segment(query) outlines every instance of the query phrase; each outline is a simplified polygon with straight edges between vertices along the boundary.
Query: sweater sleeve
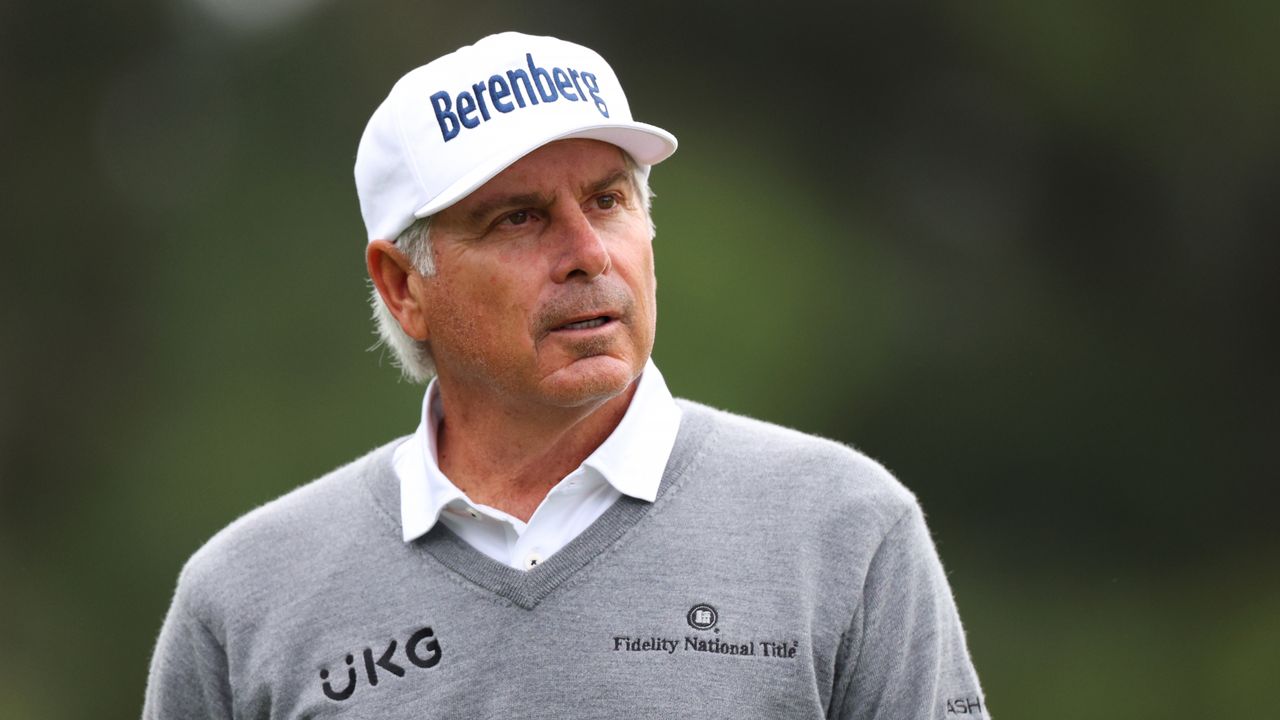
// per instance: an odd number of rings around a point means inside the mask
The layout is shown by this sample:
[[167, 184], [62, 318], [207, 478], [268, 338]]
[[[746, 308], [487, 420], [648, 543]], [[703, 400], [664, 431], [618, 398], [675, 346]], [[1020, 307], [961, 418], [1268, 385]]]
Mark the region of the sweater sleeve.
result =
[[988, 718], [986, 705], [966, 645], [963, 631], [951, 591], [919, 507], [915, 502], [886, 534], [869, 565], [862, 601], [848, 631], [848, 661], [838, 682], [843, 686], [831, 708], [831, 717], [865, 720]]
[[203, 622], [193, 615], [186, 601], [186, 588], [181, 582], [162, 627], [151, 662], [142, 716], [143, 720], [170, 720], [177, 718], [195, 720], [232, 719], [231, 697], [226, 656], [223, 646]]

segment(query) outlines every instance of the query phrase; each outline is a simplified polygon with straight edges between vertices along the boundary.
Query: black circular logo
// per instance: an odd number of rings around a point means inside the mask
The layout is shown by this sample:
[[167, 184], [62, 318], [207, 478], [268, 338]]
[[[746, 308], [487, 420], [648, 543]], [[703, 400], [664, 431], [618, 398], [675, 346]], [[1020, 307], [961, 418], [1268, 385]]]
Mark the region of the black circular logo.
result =
[[716, 624], [718, 620], [718, 615], [716, 609], [707, 604], [699, 604], [692, 607], [687, 614], [687, 620], [689, 625], [694, 628], [700, 630], [707, 630], [713, 628]]

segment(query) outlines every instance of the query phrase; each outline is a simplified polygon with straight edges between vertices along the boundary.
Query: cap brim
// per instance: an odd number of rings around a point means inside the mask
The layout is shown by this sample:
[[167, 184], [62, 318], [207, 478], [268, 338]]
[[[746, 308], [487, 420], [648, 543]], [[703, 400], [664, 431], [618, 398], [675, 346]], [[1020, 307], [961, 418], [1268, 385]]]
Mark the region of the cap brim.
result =
[[672, 134], [658, 127], [639, 122], [628, 122], [583, 126], [563, 133], [540, 139], [526, 147], [495, 154], [437, 194], [432, 200], [415, 211], [415, 217], [422, 218], [436, 213], [458, 202], [520, 159], [537, 149], [552, 142], [576, 138], [594, 139], [615, 145], [623, 149], [640, 165], [651, 166], [671, 156], [677, 150], [677, 140]]

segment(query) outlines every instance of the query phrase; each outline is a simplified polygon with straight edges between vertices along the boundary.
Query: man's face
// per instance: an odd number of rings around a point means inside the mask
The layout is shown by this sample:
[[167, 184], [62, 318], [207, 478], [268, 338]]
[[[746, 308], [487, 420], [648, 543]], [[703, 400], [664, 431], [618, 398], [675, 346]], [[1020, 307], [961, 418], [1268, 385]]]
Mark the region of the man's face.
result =
[[530, 153], [465, 198], [434, 217], [430, 232], [437, 272], [421, 284], [428, 338], [442, 386], [456, 397], [503, 404], [577, 407], [618, 396], [639, 375], [652, 349], [656, 320], [655, 275], [648, 219], [620, 149], [607, 143], [578, 139], [554, 142]]

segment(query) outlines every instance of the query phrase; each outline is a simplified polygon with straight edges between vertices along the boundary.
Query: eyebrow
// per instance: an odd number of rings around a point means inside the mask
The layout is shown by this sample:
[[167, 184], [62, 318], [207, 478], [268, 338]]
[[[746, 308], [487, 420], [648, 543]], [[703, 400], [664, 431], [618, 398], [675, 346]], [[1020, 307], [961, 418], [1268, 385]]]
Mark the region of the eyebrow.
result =
[[548, 197], [537, 192], [502, 196], [480, 204], [471, 211], [467, 217], [472, 224], [482, 223], [499, 210], [511, 207], [540, 207], [548, 204]]
[[590, 194], [602, 191], [619, 183], [628, 179], [629, 173], [624, 170], [620, 170], [605, 178], [589, 185], [584, 188], [586, 194]]
[[[468, 215], [469, 221], [473, 224], [481, 223], [499, 211], [507, 208], [518, 207], [544, 207], [550, 204], [551, 200], [548, 196], [538, 193], [526, 193], [500, 196], [476, 206]], [[584, 194], [593, 194], [607, 189], [625, 181], [629, 182], [629, 173], [625, 170], [619, 170], [604, 178], [588, 184], [583, 187]]]

